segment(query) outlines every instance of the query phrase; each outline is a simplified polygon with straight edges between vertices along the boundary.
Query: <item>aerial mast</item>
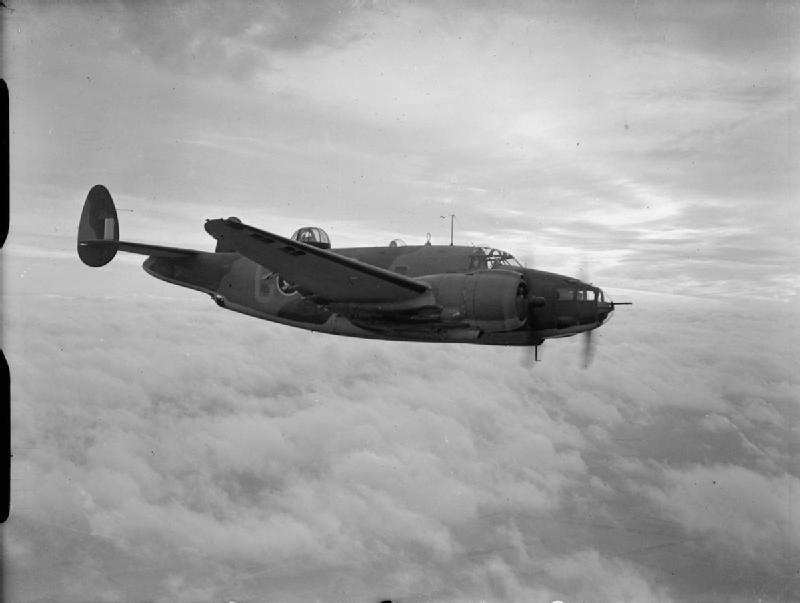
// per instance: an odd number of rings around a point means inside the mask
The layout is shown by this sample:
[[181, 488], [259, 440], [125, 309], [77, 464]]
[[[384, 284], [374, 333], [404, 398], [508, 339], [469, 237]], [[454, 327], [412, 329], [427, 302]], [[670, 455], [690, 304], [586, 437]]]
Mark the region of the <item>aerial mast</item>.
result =
[[[450, 246], [453, 246], [453, 240], [454, 224], [454, 220], [455, 214], [450, 214], [451, 227], [450, 230]], [[439, 216], [443, 219], [446, 219], [446, 216]]]

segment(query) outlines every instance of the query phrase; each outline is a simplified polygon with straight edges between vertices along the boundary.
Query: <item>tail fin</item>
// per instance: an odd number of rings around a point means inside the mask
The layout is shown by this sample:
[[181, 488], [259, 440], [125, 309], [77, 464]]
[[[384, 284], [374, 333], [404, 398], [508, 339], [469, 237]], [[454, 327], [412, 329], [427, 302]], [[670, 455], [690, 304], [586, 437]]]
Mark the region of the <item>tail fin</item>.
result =
[[[99, 267], [109, 263], [117, 253], [119, 246], [119, 223], [117, 213], [111, 196], [107, 188], [102, 185], [95, 185], [89, 192], [83, 207], [78, 229], [78, 237], [77, 250], [80, 258], [87, 266]], [[101, 246], [81, 244], [90, 241], [96, 241], [101, 240], [109, 242]]]
[[[229, 243], [222, 239], [218, 239], [216, 244], [215, 253], [237, 252], [237, 250]], [[233, 222], [241, 224], [241, 220], [237, 217], [229, 217], [228, 220], [229, 222]]]

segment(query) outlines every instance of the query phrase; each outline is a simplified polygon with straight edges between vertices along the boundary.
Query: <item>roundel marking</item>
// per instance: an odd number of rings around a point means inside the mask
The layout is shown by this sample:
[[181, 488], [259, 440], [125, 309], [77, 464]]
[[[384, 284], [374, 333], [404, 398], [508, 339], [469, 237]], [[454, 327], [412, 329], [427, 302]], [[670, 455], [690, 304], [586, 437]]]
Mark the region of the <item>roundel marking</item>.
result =
[[297, 290], [295, 286], [284, 279], [280, 275], [274, 274], [276, 281], [276, 286], [278, 291], [282, 294], [288, 296], [292, 295], [297, 294]]

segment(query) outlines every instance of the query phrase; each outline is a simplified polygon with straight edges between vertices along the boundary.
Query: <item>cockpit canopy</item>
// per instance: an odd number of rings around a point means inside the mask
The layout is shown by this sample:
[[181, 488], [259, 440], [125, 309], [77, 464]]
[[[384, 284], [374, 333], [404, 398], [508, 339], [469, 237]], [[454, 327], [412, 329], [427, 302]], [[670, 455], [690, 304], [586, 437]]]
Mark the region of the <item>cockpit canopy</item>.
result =
[[520, 263], [509, 253], [497, 249], [486, 247], [476, 247], [474, 251], [470, 254], [470, 270], [480, 270], [510, 267], [522, 267]]
[[331, 246], [329, 238], [325, 231], [317, 227], [303, 227], [294, 232], [291, 238], [295, 240], [324, 249], [330, 249]]

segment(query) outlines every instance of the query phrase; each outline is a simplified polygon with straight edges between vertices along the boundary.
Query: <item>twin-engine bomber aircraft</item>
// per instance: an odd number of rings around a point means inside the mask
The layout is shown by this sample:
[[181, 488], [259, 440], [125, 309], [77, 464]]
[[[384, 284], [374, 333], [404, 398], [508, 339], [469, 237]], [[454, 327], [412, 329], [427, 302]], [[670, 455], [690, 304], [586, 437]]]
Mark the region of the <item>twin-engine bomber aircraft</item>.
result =
[[588, 363], [591, 351], [590, 332], [604, 323], [616, 306], [598, 288], [574, 278], [522, 267], [509, 253], [484, 247], [430, 245], [409, 246], [394, 240], [388, 246], [332, 249], [327, 235], [317, 227], [300, 228], [290, 239], [249, 226], [236, 218], [206, 220], [205, 230], [217, 240], [215, 252], [210, 252], [120, 241], [118, 215], [109, 191], [103, 185], [95, 185], [86, 198], [79, 225], [77, 252], [87, 266], [100, 267], [111, 261], [118, 250], [150, 256], [143, 262], [144, 271], [159, 279], [209, 294], [219, 306], [255, 317], [313, 331], [355, 337], [394, 340], [524, 346], [539, 346], [546, 339], [585, 333], [584, 362]]

